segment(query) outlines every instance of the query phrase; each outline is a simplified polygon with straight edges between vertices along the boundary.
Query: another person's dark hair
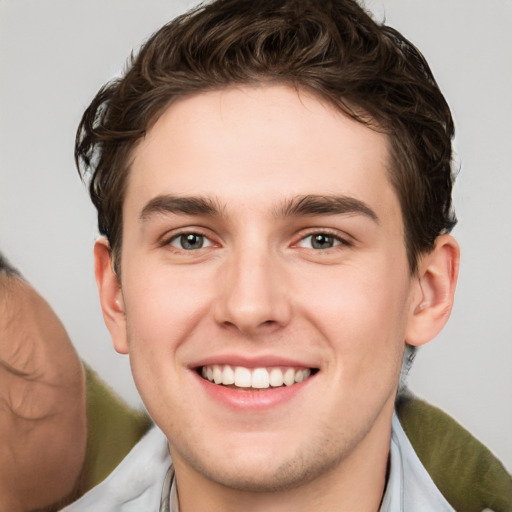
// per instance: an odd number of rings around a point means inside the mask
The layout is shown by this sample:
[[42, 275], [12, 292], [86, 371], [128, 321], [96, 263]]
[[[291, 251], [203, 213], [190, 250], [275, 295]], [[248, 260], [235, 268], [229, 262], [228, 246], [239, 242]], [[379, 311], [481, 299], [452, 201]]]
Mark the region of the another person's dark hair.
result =
[[120, 249], [122, 242], [122, 208], [133, 149], [138, 141], [172, 102], [189, 95], [230, 85], [283, 83], [312, 92], [353, 118], [388, 135], [390, 156], [389, 169], [390, 180], [398, 196], [404, 221], [405, 240], [411, 273], [415, 273], [419, 254], [432, 250], [437, 236], [450, 230], [456, 223], [451, 204], [453, 122], [449, 108], [423, 56], [413, 45], [394, 29], [377, 23], [354, 0], [216, 0], [179, 17], [155, 33], [132, 59], [124, 76], [107, 84], [101, 89], [84, 114], [77, 133], [75, 157], [82, 179], [90, 178], [90, 196], [97, 209], [99, 230], [108, 238], [112, 250], [116, 272], [120, 273]]
[[5, 274], [5, 275], [10, 276], [21, 277], [21, 275], [17, 269], [12, 266], [4, 255], [0, 252], [0, 277]]

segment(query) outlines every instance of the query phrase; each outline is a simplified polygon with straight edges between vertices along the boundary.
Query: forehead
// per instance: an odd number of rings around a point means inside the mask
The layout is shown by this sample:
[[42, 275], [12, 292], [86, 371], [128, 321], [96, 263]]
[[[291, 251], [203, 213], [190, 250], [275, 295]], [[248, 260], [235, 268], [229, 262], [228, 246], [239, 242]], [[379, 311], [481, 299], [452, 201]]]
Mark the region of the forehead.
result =
[[146, 202], [161, 194], [211, 197], [229, 209], [238, 207], [264, 209], [284, 199], [307, 194], [345, 195], [371, 203], [374, 208], [383, 209], [399, 206], [390, 184], [387, 170], [388, 158], [387, 137], [352, 119], [310, 93], [282, 85], [235, 87], [198, 94], [173, 103], [150, 129], [134, 151], [124, 207], [125, 214], [140, 211]]

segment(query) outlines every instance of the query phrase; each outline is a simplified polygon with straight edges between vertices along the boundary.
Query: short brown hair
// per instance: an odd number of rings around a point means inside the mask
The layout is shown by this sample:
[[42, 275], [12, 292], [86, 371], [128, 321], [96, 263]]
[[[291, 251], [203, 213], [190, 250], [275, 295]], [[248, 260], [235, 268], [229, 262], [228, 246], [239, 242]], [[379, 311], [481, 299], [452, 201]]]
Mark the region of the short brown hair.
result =
[[448, 106], [425, 60], [419, 51], [396, 30], [376, 22], [353, 0], [216, 0], [175, 19], [153, 34], [131, 61], [123, 77], [106, 84], [98, 93], [84, 114], [77, 132], [75, 158], [82, 178], [90, 176], [90, 196], [97, 209], [99, 230], [108, 238], [113, 254], [116, 271], [120, 271], [119, 256], [122, 239], [122, 210], [131, 153], [136, 143], [172, 102], [185, 96], [234, 84], [283, 83], [312, 91], [351, 117], [387, 134], [390, 146], [390, 179], [399, 199], [404, 221], [405, 241], [411, 273], [416, 272], [419, 253], [431, 251], [438, 235], [451, 230], [456, 221], [451, 205], [453, 120]]

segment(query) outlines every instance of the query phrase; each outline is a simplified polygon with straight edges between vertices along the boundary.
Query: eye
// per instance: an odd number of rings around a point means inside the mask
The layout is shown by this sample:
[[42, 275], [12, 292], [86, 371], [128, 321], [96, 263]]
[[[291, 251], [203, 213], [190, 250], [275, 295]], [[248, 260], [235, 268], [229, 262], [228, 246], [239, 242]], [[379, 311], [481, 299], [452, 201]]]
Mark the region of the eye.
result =
[[300, 241], [298, 245], [305, 248], [310, 248], [318, 250], [322, 250], [329, 249], [335, 246], [337, 246], [345, 242], [337, 237], [327, 233], [315, 233], [305, 237]]
[[183, 233], [174, 237], [169, 241], [169, 245], [181, 249], [189, 251], [201, 249], [212, 245], [211, 241], [205, 236], [201, 234], [197, 233]]

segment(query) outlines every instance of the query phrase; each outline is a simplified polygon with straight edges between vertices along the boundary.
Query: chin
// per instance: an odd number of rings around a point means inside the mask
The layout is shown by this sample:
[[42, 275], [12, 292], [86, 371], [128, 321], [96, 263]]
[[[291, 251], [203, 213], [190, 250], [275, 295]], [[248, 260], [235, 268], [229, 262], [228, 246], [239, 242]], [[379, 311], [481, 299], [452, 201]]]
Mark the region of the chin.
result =
[[[246, 449], [236, 455], [232, 453], [224, 457], [217, 454], [213, 457], [197, 457], [197, 453], [185, 458], [185, 464], [210, 481], [229, 488], [244, 492], [271, 493], [289, 490], [303, 486], [329, 472], [339, 464], [350, 450], [344, 447], [328, 442], [323, 450], [315, 443], [301, 449], [288, 446], [289, 450], [279, 452], [273, 447], [260, 448], [251, 452]], [[211, 465], [211, 460], [217, 461], [215, 465]]]

